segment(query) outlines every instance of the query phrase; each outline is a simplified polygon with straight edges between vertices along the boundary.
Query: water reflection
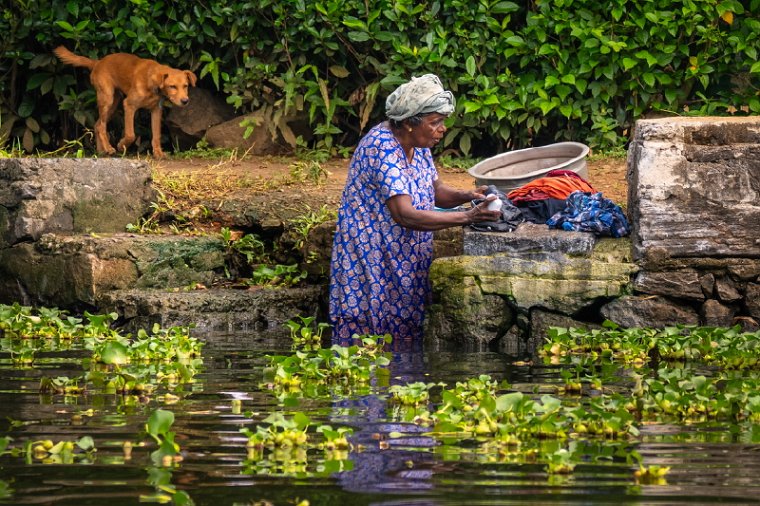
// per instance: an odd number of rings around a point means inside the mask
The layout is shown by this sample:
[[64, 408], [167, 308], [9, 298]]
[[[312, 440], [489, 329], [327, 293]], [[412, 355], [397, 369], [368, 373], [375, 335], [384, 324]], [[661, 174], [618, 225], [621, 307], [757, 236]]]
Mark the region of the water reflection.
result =
[[[150, 396], [114, 395], [91, 389], [78, 396], [37, 393], [41, 376], [75, 376], [83, 373], [77, 350], [42, 353], [42, 366], [18, 369], [0, 353], [0, 404], [3, 408], [0, 436], [10, 435], [16, 443], [47, 438], [58, 440], [92, 436], [98, 450], [88, 463], [50, 464], [7, 454], [0, 457], [0, 504], [131, 505], [146, 497], [172, 490], [185, 491], [197, 505], [252, 504], [263, 499], [277, 505], [295, 504], [295, 498], [308, 499], [311, 505], [445, 505], [514, 504], [526, 502], [559, 504], [644, 503], [672, 504], [730, 502], [743, 504], [757, 501], [760, 491], [755, 481], [760, 471], [760, 436], [755, 426], [733, 427], [728, 424], [683, 426], [659, 424], [643, 425], [641, 437], [632, 441], [604, 442], [580, 441], [577, 450], [583, 459], [571, 476], [548, 476], [542, 463], [532, 457], [568, 446], [565, 441], [539, 441], [518, 451], [476, 439], [448, 445], [426, 433], [429, 429], [406, 422], [398, 407], [387, 402], [388, 387], [421, 381], [454, 383], [482, 373], [520, 386], [521, 391], [546, 388], [559, 380], [556, 368], [539, 365], [515, 365], [513, 358], [499, 353], [425, 349], [421, 343], [398, 341], [388, 348], [391, 360], [386, 370], [376, 373], [369, 386], [354, 393], [282, 401], [261, 385], [268, 355], [289, 353], [288, 343], [252, 335], [210, 336], [203, 352], [204, 365], [193, 381], [169, 400], [162, 389]], [[275, 409], [290, 414], [302, 410], [317, 423], [352, 427], [354, 450], [331, 462], [322, 451], [309, 451], [289, 459], [249, 459], [240, 427], [252, 427]], [[139, 446], [147, 415], [157, 407], [174, 411], [177, 437], [185, 460], [168, 470], [150, 465], [150, 446]], [[632, 478], [633, 465], [615, 452], [637, 449], [646, 463], [673, 466], [663, 485], [637, 485]], [[131, 459], [124, 459], [123, 442], [134, 442]], [[234, 413], [232, 399], [242, 401], [242, 410]]]
[[[347, 399], [339, 399], [333, 402], [332, 422], [355, 427], [355, 431], [350, 440], [353, 446], [361, 451], [351, 452], [352, 470], [338, 474], [338, 482], [346, 491], [364, 493], [369, 492], [430, 490], [433, 486], [430, 481], [434, 460], [432, 453], [419, 451], [419, 446], [434, 446], [434, 439], [427, 437], [415, 438], [415, 450], [403, 448], [412, 442], [407, 438], [401, 439], [388, 438], [388, 434], [423, 434], [426, 430], [415, 425], [388, 422], [390, 408], [385, 396], [371, 394]], [[392, 384], [405, 384], [424, 380], [426, 372], [424, 348], [420, 340], [396, 340], [385, 345], [385, 349], [390, 355], [390, 362], [387, 367], [387, 375], [373, 378], [373, 390], [383, 392]], [[336, 340], [332, 342], [341, 346], [361, 345], [358, 340]]]

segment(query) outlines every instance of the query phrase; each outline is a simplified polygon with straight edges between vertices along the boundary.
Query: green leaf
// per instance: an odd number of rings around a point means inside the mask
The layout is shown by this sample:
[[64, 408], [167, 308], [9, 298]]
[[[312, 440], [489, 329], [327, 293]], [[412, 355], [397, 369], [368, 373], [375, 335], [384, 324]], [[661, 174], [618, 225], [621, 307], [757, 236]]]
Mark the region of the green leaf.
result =
[[116, 341], [108, 341], [104, 347], [101, 356], [103, 363], [110, 365], [123, 365], [128, 363], [128, 350], [126, 346]]
[[147, 423], [146, 424], [146, 431], [155, 438], [159, 436], [164, 435], [168, 432], [174, 422], [174, 413], [170, 411], [158, 409], [151, 414]]
[[369, 34], [366, 32], [353, 31], [349, 31], [347, 34], [349, 38], [353, 41], [358, 42], [365, 42], [369, 40], [370, 38]]
[[480, 110], [482, 106], [481, 102], [469, 101], [463, 101], [464, 111], [467, 114]]
[[624, 71], [628, 71], [637, 65], [637, 60], [631, 59], [633, 58], [624, 57], [622, 60], [623, 67]]
[[571, 92], [572, 90], [569, 86], [565, 85], [559, 85], [555, 87], [555, 91], [562, 101], [564, 101]]
[[471, 54], [466, 60], [465, 65], [467, 73], [472, 77], [474, 77], [476, 70], [476, 65], [474, 57]]
[[32, 97], [27, 93], [22, 100], [21, 104], [20, 104], [17, 112], [20, 117], [25, 118], [30, 116], [34, 110], [35, 106], [35, 102]]
[[329, 71], [334, 75], [339, 78], [344, 78], [351, 74], [350, 73], [345, 67], [338, 65], [333, 65], [329, 67]]
[[469, 133], [465, 133], [461, 136], [459, 145], [462, 152], [465, 156], [470, 153], [471, 145], [471, 137]]
[[342, 21], [342, 22], [346, 27], [357, 30], [361, 30], [366, 31], [367, 27], [364, 21], [352, 16], [345, 16]]
[[74, 27], [72, 25], [67, 22], [63, 20], [59, 20], [55, 22], [59, 27], [68, 32], [72, 32], [74, 31]]
[[84, 451], [88, 451], [95, 448], [94, 439], [90, 436], [84, 436], [78, 440], [76, 444], [78, 447]]
[[500, 412], [510, 411], [514, 409], [516, 405], [520, 403], [523, 399], [524, 395], [520, 392], [514, 392], [510, 393], [501, 395], [495, 399], [496, 409]]
[[501, 1], [494, 5], [490, 7], [490, 12], [494, 14], [506, 14], [517, 11], [519, 10], [519, 6], [515, 3], [510, 1]]

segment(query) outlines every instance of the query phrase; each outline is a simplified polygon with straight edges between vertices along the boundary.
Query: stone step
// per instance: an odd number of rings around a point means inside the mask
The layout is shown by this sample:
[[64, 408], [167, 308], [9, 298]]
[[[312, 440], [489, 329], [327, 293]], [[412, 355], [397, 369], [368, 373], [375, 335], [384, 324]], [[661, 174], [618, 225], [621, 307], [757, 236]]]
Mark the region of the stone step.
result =
[[117, 312], [127, 332], [134, 332], [141, 328], [148, 329], [156, 322], [164, 327], [193, 324], [199, 333], [224, 332], [251, 332], [282, 336], [289, 334], [289, 330], [284, 325], [287, 321], [299, 317], [313, 317], [325, 322], [321, 312], [322, 300], [326, 300], [325, 287], [315, 286], [290, 288], [260, 288], [246, 290], [226, 289], [217, 289], [182, 291], [177, 292], [153, 289], [141, 290], [115, 290], [104, 294], [100, 299], [100, 307], [103, 312]]
[[200, 236], [146, 235], [120, 233], [105, 235], [77, 235], [43, 234], [37, 242], [20, 243], [8, 248], [0, 248], [0, 303], [20, 303], [78, 309], [98, 307], [101, 296], [113, 290], [132, 288], [147, 288], [168, 289], [190, 287], [199, 284], [210, 286], [224, 277], [226, 252], [222, 237]]

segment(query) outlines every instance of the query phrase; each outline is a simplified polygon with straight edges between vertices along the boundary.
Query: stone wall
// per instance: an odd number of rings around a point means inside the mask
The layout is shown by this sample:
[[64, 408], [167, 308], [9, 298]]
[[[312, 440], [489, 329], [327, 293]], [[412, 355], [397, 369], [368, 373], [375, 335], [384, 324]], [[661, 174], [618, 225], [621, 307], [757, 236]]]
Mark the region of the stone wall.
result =
[[128, 223], [138, 223], [150, 210], [156, 195], [151, 186], [150, 168], [146, 163], [124, 159], [58, 159], [22, 158], [0, 160], [0, 303], [56, 307], [73, 311], [117, 312], [126, 328], [133, 330], [159, 323], [165, 326], [195, 324], [204, 332], [253, 330], [287, 334], [286, 321], [297, 316], [317, 316], [323, 296], [321, 287], [267, 290], [212, 289], [233, 270], [230, 260], [234, 255], [219, 236], [133, 234], [124, 232]]
[[731, 326], [738, 323], [748, 330], [757, 330], [760, 319], [760, 171], [760, 117], [736, 118], [674, 118], [638, 121], [628, 156], [629, 209], [631, 214], [633, 258], [640, 268], [633, 285], [637, 297], [618, 300], [607, 315], [626, 326], [639, 325], [642, 319], [635, 309], [647, 297], [656, 296], [670, 314], [670, 321], [715, 326]]
[[669, 118], [638, 121], [629, 150], [628, 168], [630, 239], [598, 239], [592, 235], [553, 231], [543, 226], [521, 227], [512, 233], [465, 232], [464, 257], [436, 259], [433, 264], [434, 305], [430, 308], [426, 334], [431, 342], [454, 341], [470, 347], [498, 349], [518, 354], [534, 349], [550, 326], [593, 327], [608, 319], [624, 327], [661, 327], [678, 324], [717, 326], [741, 325], [745, 330], [757, 330], [760, 312], [760, 117], [738, 118]]
[[600, 321], [599, 310], [604, 304], [631, 293], [633, 276], [638, 268], [631, 260], [629, 239], [597, 239], [592, 234], [548, 229], [545, 225], [524, 223], [513, 232], [481, 232], [465, 229], [463, 241], [464, 255], [434, 259], [431, 269], [434, 303], [429, 307], [426, 333], [430, 341], [454, 342], [469, 349], [491, 348], [513, 354], [524, 354], [536, 346], [531, 336], [541, 335], [549, 325], [579, 326], [589, 321]]

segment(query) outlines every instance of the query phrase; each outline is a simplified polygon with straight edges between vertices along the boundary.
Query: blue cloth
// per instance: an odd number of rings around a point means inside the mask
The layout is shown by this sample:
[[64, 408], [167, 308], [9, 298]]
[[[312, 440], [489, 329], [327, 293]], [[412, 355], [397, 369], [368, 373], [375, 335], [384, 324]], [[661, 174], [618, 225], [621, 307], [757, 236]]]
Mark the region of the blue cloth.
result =
[[564, 210], [553, 215], [546, 223], [549, 227], [572, 231], [590, 232], [600, 236], [624, 237], [630, 233], [630, 228], [627, 220], [621, 208], [610, 200], [603, 197], [601, 193], [591, 193], [579, 191], [575, 191], [568, 196]]
[[385, 201], [396, 195], [409, 195], [415, 208], [419, 210], [432, 210], [434, 206], [434, 182], [438, 177], [430, 150], [426, 148], [415, 148], [412, 161], [408, 163], [402, 148], [386, 123], [381, 123], [370, 130], [357, 147], [351, 161], [338, 215], [338, 222], [332, 249], [329, 304], [334, 340], [350, 339], [352, 334], [391, 334], [394, 339], [421, 339], [424, 308], [430, 297], [429, 271], [433, 250], [433, 233], [402, 228], [392, 218]]

